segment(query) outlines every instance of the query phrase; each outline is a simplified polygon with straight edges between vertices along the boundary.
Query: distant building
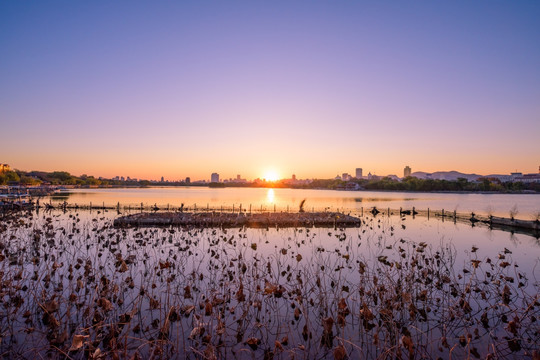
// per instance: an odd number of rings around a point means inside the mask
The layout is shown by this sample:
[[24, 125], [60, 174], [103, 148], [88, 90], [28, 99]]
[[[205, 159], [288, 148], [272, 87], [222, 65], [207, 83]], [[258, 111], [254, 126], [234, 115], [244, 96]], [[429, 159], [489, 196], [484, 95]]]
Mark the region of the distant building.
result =
[[411, 176], [411, 168], [408, 166], [407, 165], [404, 169], [404, 176], [405, 178]]
[[164, 182], [164, 177], [162, 175], [161, 180], [161, 182]]
[[356, 176], [354, 176], [358, 179], [361, 179], [363, 175], [363, 169], [361, 168], [356, 168]]
[[347, 173], [343, 173], [341, 179], [344, 181], [349, 181], [351, 179], [351, 175]]
[[519, 178], [523, 176], [524, 175], [520, 172], [514, 172], [510, 174], [510, 177], [511, 181], [515, 181]]
[[219, 174], [217, 173], [212, 173], [211, 176], [211, 182], [215, 183], [219, 183]]
[[191, 182], [191, 181], [190, 177], [186, 177], [185, 179], [185, 183], [188, 184], [192, 183]]
[[526, 174], [516, 178], [513, 180], [517, 182], [530, 183], [540, 183], [540, 173], [538, 174], [533, 174]]
[[294, 181], [298, 180], [296, 179], [296, 175], [294, 174], [292, 174], [292, 178], [290, 178]]
[[10, 166], [8, 164], [4, 164], [0, 163], [0, 173], [6, 172], [11, 170]]

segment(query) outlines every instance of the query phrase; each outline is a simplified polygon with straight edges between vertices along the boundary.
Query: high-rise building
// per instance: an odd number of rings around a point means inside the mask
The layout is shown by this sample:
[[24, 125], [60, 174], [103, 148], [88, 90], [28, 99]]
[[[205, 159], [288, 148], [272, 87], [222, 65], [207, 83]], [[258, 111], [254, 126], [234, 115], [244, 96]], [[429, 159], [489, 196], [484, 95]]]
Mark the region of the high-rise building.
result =
[[411, 176], [411, 168], [408, 166], [407, 165], [404, 169], [404, 177], [408, 177]]
[[188, 184], [192, 183], [191, 182], [191, 181], [190, 177], [186, 177], [185, 179], [185, 183]]
[[164, 182], [164, 177], [162, 175], [161, 180], [161, 182]]
[[356, 176], [354, 176], [358, 179], [361, 179], [362, 177], [363, 169], [361, 168], [356, 168]]
[[296, 175], [294, 174], [292, 174], [292, 180], [295, 181], [296, 181]]
[[348, 173], [343, 173], [342, 176], [342, 180], [344, 181], [348, 181], [352, 178], [351, 177]]
[[219, 183], [219, 174], [217, 173], [212, 173], [211, 176], [211, 182], [215, 183]]
[[236, 180], [239, 181], [241, 180], [241, 176], [242, 175], [238, 174]]

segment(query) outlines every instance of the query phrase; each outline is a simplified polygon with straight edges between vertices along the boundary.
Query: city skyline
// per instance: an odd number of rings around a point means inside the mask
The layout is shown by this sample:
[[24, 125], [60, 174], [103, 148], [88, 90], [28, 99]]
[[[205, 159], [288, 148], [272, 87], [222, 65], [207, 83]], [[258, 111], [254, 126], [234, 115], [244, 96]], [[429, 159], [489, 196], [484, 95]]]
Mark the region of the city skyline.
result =
[[[190, 176], [166, 178], [165, 176], [145, 178], [139, 178], [129, 175], [101, 176], [86, 173], [82, 174], [70, 174], [83, 177], [93, 177], [97, 179], [109, 179], [119, 181], [131, 181], [135, 182], [139, 181], [166, 182], [184, 182], [188, 183], [211, 182], [232, 182], [243, 183], [257, 181], [263, 181], [274, 182], [286, 180], [301, 180], [330, 179], [334, 178], [346, 181], [356, 179], [378, 179], [388, 177], [395, 179], [403, 179], [409, 176], [424, 177], [430, 178], [432, 174], [444, 179], [448, 175], [452, 178], [457, 178], [459, 174], [463, 174], [467, 179], [478, 175], [478, 177], [488, 176], [494, 176], [499, 178], [504, 181], [525, 175], [530, 176], [530, 175], [537, 176], [540, 174], [540, 166], [538, 166], [537, 172], [523, 172], [516, 169], [514, 172], [497, 174], [493, 173], [488, 174], [470, 173], [464, 173], [454, 170], [446, 171], [440, 170], [433, 172], [426, 172], [421, 170], [413, 171], [411, 167], [407, 165], [403, 170], [403, 176], [399, 176], [394, 173], [388, 174], [379, 174], [369, 171], [365, 176], [363, 173], [363, 168], [355, 168], [354, 176], [345, 172], [334, 177], [329, 175], [320, 178], [308, 177], [297, 177], [295, 173], [283, 176], [279, 176], [277, 172], [267, 172], [264, 176], [260, 176], [251, 178], [245, 178], [240, 174], [236, 173], [235, 177], [226, 175], [216, 172], [211, 173], [209, 177], [196, 178], [192, 181]], [[8, 163], [0, 163], [0, 172], [18, 170], [31, 172], [23, 169], [12, 168]]]
[[402, 175], [405, 164], [429, 173], [442, 170], [484, 174], [535, 173], [540, 156], [539, 134], [540, 94], [540, 2], [369, 3], [341, 4], [279, 1], [259, 4], [245, 1], [224, 4], [116, 2], [66, 3], [0, 2], [0, 79], [0, 116], [3, 136], [0, 145], [1, 160], [21, 170], [63, 171], [111, 178], [121, 173], [137, 178], [207, 178], [209, 169], [233, 178], [239, 170], [247, 178], [262, 178], [269, 173], [281, 178], [295, 174], [303, 178], [324, 178], [345, 172], [353, 174], [360, 163], [365, 173]]

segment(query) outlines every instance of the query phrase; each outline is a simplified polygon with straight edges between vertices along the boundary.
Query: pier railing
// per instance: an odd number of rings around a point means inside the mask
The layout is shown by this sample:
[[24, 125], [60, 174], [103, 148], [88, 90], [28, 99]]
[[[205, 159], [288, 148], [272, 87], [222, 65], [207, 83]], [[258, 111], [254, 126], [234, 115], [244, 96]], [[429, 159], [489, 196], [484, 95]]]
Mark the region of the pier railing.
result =
[[[440, 220], [464, 223], [474, 226], [481, 225], [508, 231], [519, 232], [536, 237], [540, 237], [540, 222], [538, 218], [533, 216], [523, 220], [510, 217], [500, 217], [483, 214], [476, 214], [472, 212], [459, 212], [455, 210], [433, 209], [400, 208], [400, 209], [368, 207], [352, 208], [335, 206], [321, 207], [303, 207], [303, 212], [336, 212], [359, 217], [366, 215], [385, 217], [396, 216], [405, 217], [409, 216], [416, 217], [435, 218]], [[33, 207], [39, 210], [50, 210], [73, 211], [83, 210], [92, 211], [114, 211], [121, 215], [126, 215], [139, 212], [168, 212], [241, 214], [245, 215], [271, 213], [299, 213], [299, 205], [294, 206], [286, 205], [279, 206], [275, 204], [267, 205], [261, 204], [257, 205], [249, 204], [216, 205], [208, 203], [202, 206], [198, 204], [184, 205], [160, 204], [162, 205], [144, 203], [134, 204], [122, 204], [118, 202], [116, 204], [98, 203], [91, 202], [84, 204], [51, 201], [43, 203], [36, 202]], [[10, 211], [10, 209], [0, 207], [0, 212]]]
[[[255, 213], [278, 213], [289, 212], [294, 213], [300, 210], [299, 205], [255, 204], [245, 204], [219, 205], [207, 203], [203, 204], [196, 203], [188, 205], [183, 204], [179, 205], [170, 203], [164, 204], [135, 203], [125, 204], [118, 202], [114, 204], [102, 202], [98, 203], [90, 202], [85, 204], [62, 202], [50, 202], [40, 203], [35, 204], [38, 208], [45, 209], [78, 210], [114, 210], [120, 213], [129, 212], [200, 212], [242, 213], [246, 214]], [[484, 222], [495, 218], [500, 219], [505, 218], [509, 220], [515, 220], [510, 217], [495, 217], [488, 214], [440, 209], [418, 209], [414, 207], [395, 209], [397, 208], [367, 207], [353, 208], [342, 206], [306, 206], [301, 209], [305, 212], [337, 212], [348, 213], [360, 216], [367, 214], [375, 214], [383, 216], [415, 216], [440, 218], [444, 220], [474, 222]], [[523, 215], [523, 221], [540, 220], [532, 216]]]

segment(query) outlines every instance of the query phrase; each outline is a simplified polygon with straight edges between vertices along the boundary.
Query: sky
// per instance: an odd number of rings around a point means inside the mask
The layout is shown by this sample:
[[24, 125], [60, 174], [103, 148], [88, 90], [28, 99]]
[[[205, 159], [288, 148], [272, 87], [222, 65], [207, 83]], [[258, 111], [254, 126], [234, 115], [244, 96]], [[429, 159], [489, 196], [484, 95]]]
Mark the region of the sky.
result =
[[377, 175], [402, 174], [407, 164], [415, 171], [453, 170], [481, 174], [505, 174], [513, 171], [538, 172], [540, 154], [540, 1], [206, 1], [52, 1], [0, 1], [0, 161], [20, 170], [68, 171], [75, 175], [122, 176], [151, 179], [208, 179], [213, 171], [223, 177], [258, 178], [272, 171], [284, 178], [330, 178], [345, 172], [353, 174], [357, 167]]

